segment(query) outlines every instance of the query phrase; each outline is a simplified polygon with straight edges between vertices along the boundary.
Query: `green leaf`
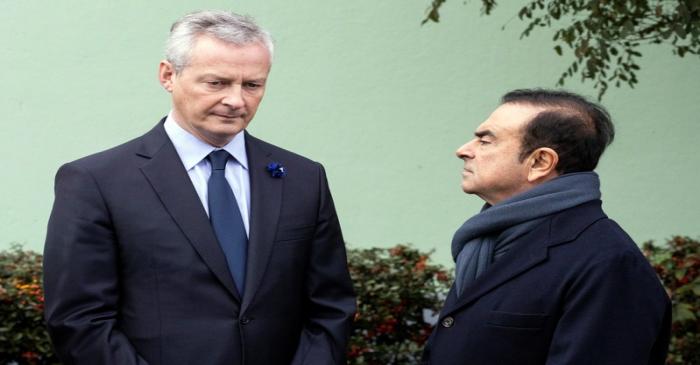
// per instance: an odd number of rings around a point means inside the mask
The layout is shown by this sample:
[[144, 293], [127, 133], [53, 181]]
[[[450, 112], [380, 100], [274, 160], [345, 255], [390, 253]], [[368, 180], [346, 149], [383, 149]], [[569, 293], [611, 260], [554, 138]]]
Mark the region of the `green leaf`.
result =
[[690, 304], [686, 303], [677, 303], [673, 308], [673, 312], [672, 316], [674, 322], [682, 322], [688, 320], [694, 320], [697, 318], [695, 314], [692, 309], [694, 308]]
[[699, 276], [689, 285], [691, 285], [693, 293], [697, 296], [700, 297], [700, 276]]
[[555, 52], [560, 56], [562, 55], [562, 50], [561, 46], [557, 45], [554, 48]]
[[674, 274], [675, 278], [678, 280], [682, 279], [687, 273], [687, 269], [678, 269]]

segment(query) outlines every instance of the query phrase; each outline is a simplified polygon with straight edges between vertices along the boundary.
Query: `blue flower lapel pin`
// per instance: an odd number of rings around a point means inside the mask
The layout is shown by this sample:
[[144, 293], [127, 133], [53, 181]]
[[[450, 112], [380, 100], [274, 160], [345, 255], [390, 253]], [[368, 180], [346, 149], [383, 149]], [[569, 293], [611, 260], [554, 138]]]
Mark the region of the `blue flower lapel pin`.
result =
[[272, 162], [268, 164], [266, 168], [267, 170], [273, 178], [282, 178], [286, 176], [287, 172], [285, 168], [281, 163], [276, 162]]

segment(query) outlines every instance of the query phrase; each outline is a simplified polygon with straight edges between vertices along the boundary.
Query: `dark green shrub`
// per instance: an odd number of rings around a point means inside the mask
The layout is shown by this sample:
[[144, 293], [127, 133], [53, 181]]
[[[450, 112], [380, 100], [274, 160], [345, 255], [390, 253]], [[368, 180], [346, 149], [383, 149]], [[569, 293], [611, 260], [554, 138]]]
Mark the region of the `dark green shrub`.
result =
[[41, 263], [42, 256], [34, 252], [21, 250], [21, 246], [13, 245], [10, 250], [0, 251], [0, 364], [6, 364], [14, 362], [21, 364], [49, 364], [58, 363], [58, 360], [54, 357], [43, 319], [43, 309], [44, 301], [42, 287]]
[[675, 236], [668, 240], [666, 246], [656, 246], [651, 242], [647, 242], [642, 246], [645, 254], [660, 277], [672, 300], [673, 310], [672, 334], [667, 361], [667, 365], [700, 365], [700, 241], [691, 239], [687, 237]]
[[[349, 364], [387, 365], [394, 364], [418, 364], [423, 346], [431, 331], [431, 326], [425, 319], [439, 310], [452, 280], [451, 275], [441, 266], [428, 263], [430, 253], [423, 253], [404, 244], [392, 248], [352, 249], [348, 251], [350, 269], [358, 299], [358, 308], [349, 348]], [[0, 364], [54, 364], [59, 362], [53, 354], [42, 317], [43, 303], [41, 268], [41, 255], [14, 245], [10, 250], [0, 251]], [[643, 244], [645, 254], [659, 275], [673, 301], [673, 319], [672, 336], [667, 365], [700, 365], [700, 261], [700, 241], [676, 235], [664, 246], [657, 246], [650, 242]]]
[[450, 274], [441, 266], [428, 263], [430, 253], [422, 253], [415, 249], [405, 245], [399, 245], [392, 248], [353, 249], [349, 250], [349, 267], [358, 299], [358, 309], [350, 342], [348, 356], [350, 365], [368, 364], [372, 365], [409, 364], [418, 364], [423, 347], [433, 327], [426, 320], [426, 316], [435, 315], [441, 307], [451, 282]]
[[[403, 244], [390, 249], [363, 249], [349, 250], [349, 266], [358, 296], [359, 312], [356, 318], [349, 355], [351, 364], [415, 364], [432, 327], [424, 321], [424, 310], [431, 314], [440, 308], [451, 279], [449, 275], [442, 267], [428, 263], [429, 253], [422, 253]], [[23, 251], [20, 246], [14, 246], [9, 250], [0, 252], [0, 365], [16, 362], [20, 364], [53, 364], [58, 362], [52, 351], [42, 315], [43, 305], [41, 266], [42, 255], [30, 251]]]

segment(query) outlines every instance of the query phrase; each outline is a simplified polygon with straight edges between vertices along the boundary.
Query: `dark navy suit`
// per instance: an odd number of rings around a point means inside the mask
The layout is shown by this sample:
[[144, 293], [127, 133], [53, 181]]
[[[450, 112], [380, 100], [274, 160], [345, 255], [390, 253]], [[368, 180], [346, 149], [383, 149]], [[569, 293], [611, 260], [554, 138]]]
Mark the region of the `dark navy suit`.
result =
[[449, 294], [423, 357], [426, 364], [449, 365], [663, 365], [668, 344], [670, 327], [670, 302], [653, 270], [638, 248], [623, 230], [603, 213], [600, 200], [572, 208], [549, 217], [532, 231], [518, 239], [508, 253], [493, 265], [457, 298], [454, 291]]
[[[49, 223], [45, 251], [46, 318], [57, 354], [68, 364], [180, 364], [233, 365], [345, 364], [345, 347], [355, 307], [341, 232], [322, 165], [246, 135], [251, 191], [251, 214], [245, 292], [242, 299], [235, 288], [223, 254], [204, 209], [162, 123], [143, 136], [118, 147], [63, 165], [57, 174], [54, 206]], [[273, 178], [265, 167], [272, 161], [281, 163], [289, 173], [283, 178]]]

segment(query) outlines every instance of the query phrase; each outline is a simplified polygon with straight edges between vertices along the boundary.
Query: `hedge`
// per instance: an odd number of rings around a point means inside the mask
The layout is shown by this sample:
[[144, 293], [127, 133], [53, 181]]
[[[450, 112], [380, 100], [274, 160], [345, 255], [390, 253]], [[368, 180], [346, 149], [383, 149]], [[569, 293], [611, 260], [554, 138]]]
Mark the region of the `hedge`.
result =
[[[451, 284], [452, 274], [443, 267], [430, 262], [430, 252], [422, 252], [408, 245], [398, 245], [391, 248], [348, 249], [349, 268], [358, 298], [358, 309], [348, 350], [349, 365], [418, 364], [422, 348], [430, 334], [433, 322]], [[53, 353], [42, 316], [44, 300], [42, 290], [41, 255], [14, 244], [9, 250], [0, 251], [0, 365], [15, 364], [57, 364], [58, 360]], [[672, 336], [666, 365], [683, 365], [700, 364], [700, 247], [700, 241], [688, 237], [674, 236], [661, 246], [648, 241], [642, 245], [643, 251], [658, 274], [672, 300], [673, 310]]]

